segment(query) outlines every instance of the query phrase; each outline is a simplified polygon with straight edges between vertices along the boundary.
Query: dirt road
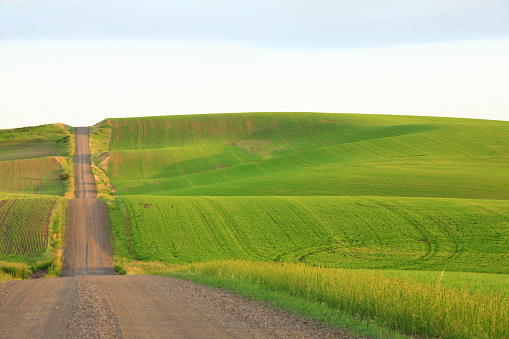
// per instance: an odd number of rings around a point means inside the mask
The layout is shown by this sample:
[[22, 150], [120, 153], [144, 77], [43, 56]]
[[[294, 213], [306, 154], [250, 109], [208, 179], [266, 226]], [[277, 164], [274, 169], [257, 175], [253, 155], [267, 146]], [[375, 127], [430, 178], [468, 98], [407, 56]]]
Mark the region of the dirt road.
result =
[[11, 282], [0, 285], [0, 338], [28, 338], [43, 337], [54, 338], [115, 337], [138, 338], [266, 338], [343, 337], [341, 330], [326, 328], [273, 309], [262, 303], [253, 302], [226, 292], [170, 278], [153, 276], [114, 276], [108, 241], [106, 208], [95, 198], [95, 186], [90, 169], [90, 159], [88, 148], [88, 129], [79, 128], [77, 132], [76, 173], [76, 199], [69, 203], [70, 224], [66, 236], [63, 278], [30, 280]]
[[96, 197], [95, 181], [92, 173], [89, 146], [89, 131], [88, 127], [76, 128], [75, 177], [75, 193], [76, 199], [70, 200], [68, 214], [69, 224], [66, 231], [66, 245], [64, 251], [64, 265], [62, 273], [63, 277], [83, 275], [102, 275], [115, 274], [110, 253], [107, 212], [105, 207]]

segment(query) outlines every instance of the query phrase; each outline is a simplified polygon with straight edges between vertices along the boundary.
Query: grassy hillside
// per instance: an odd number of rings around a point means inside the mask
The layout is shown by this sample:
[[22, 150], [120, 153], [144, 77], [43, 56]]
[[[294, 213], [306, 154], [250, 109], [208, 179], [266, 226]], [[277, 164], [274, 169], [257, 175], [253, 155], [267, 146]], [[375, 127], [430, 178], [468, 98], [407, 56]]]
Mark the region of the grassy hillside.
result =
[[7, 161], [9, 160], [0, 161], [0, 178], [0, 192], [25, 193], [37, 193], [51, 195], [63, 195], [65, 191], [64, 185], [60, 177], [62, 170], [61, 164], [56, 157], [45, 157], [41, 158], [17, 160]]
[[349, 197], [181, 197], [125, 196], [120, 201], [127, 207], [133, 239], [132, 250], [141, 260], [156, 259], [166, 262], [181, 263], [227, 259], [244, 259], [266, 261], [289, 261], [350, 268], [378, 268], [504, 273], [509, 274], [508, 246], [509, 240], [509, 201], [413, 198]]
[[490, 121], [418, 117], [296, 113], [260, 113], [256, 114], [228, 114], [160, 117], [132, 119], [112, 119], [113, 133], [111, 147], [110, 176], [119, 194], [139, 194], [197, 196], [223, 195], [232, 196], [254, 195], [261, 196], [313, 195], [332, 196], [403, 196], [509, 200], [509, 134], [507, 123]]
[[72, 152], [71, 134], [60, 124], [38, 126], [4, 130], [0, 130], [0, 192], [57, 195], [64, 195], [66, 190], [60, 174], [65, 170], [70, 170], [62, 167], [67, 165], [67, 158]]
[[507, 281], [509, 266], [509, 122], [424, 117], [306, 113], [251, 113], [112, 119], [97, 136], [99, 144], [111, 135], [110, 152], [98, 152], [97, 160], [109, 165], [106, 170], [119, 195], [111, 209], [111, 219], [115, 234], [117, 261], [128, 274], [170, 274], [247, 294], [343, 327], [352, 328], [357, 320], [364, 324], [357, 333], [369, 337], [395, 337], [396, 333], [375, 330], [381, 326], [407, 333], [447, 338], [466, 337], [506, 337], [509, 329], [503, 319], [507, 318]]
[[61, 235], [65, 214], [63, 210], [65, 206], [64, 196], [66, 192], [72, 190], [73, 181], [72, 158], [74, 141], [69, 131], [61, 124], [53, 124], [39, 126], [5, 130], [0, 130], [0, 260], [13, 261], [22, 261], [34, 264], [39, 260], [46, 259], [51, 255], [50, 251], [56, 251], [55, 244], [61, 242]]
[[115, 218], [125, 220], [131, 252], [140, 258], [180, 263], [218, 259], [240, 259], [289, 261], [357, 268], [413, 269], [509, 273], [507, 258], [509, 235], [509, 122], [423, 117], [305, 113], [252, 113], [112, 119], [111, 158], [109, 165], [110, 179], [122, 197]]

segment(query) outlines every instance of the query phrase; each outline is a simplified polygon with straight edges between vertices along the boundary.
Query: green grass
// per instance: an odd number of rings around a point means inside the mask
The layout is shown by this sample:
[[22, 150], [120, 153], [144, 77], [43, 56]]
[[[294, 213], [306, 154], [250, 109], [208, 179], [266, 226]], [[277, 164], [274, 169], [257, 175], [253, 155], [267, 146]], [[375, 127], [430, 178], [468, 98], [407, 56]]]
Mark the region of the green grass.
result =
[[50, 156], [58, 154], [60, 147], [58, 143], [54, 142], [26, 142], [22, 143], [16, 143], [0, 144], [0, 161], [11, 160], [15, 160], [35, 158]]
[[348, 312], [362, 319], [374, 319], [394, 330], [401, 331], [410, 335], [424, 335], [443, 338], [506, 338], [509, 334], [509, 326], [506, 320], [509, 310], [507, 295], [488, 295], [475, 293], [467, 289], [460, 290], [437, 283], [421, 283], [406, 279], [381, 277], [367, 272], [338, 269], [330, 269], [291, 264], [242, 262], [236, 261], [223, 261], [194, 264], [176, 270], [185, 278], [195, 275], [216, 277], [216, 280], [246, 281], [263, 286], [267, 291], [280, 291], [313, 302], [324, 304], [332, 309]]
[[5, 161], [0, 161], [0, 171], [3, 175], [0, 181], [0, 191], [4, 192], [53, 195], [63, 195], [65, 192], [64, 184], [59, 176], [62, 171], [61, 165], [57, 158], [53, 157], [43, 157], [45, 158], [25, 159], [21, 160]]
[[[110, 217], [115, 239], [115, 252], [119, 272], [175, 275], [248, 293], [253, 285], [268, 299], [279, 298], [272, 293], [288, 294], [316, 305], [326, 304], [329, 315], [337, 312], [406, 333], [440, 337], [506, 337], [509, 329], [505, 326], [509, 264], [509, 122], [426, 117], [308, 113], [249, 113], [112, 119], [108, 174], [119, 196], [111, 207]], [[97, 140], [104, 140], [105, 132], [98, 132]]]
[[57, 199], [56, 197], [44, 197], [46, 198], [13, 199], [0, 201], [0, 260], [11, 259], [9, 260], [20, 261], [25, 258], [40, 258], [45, 251], [48, 241], [50, 218]]
[[66, 191], [66, 185], [61, 176], [65, 169], [68, 177], [72, 174], [72, 170], [63, 167], [67, 162], [67, 158], [73, 154], [74, 142], [70, 134], [62, 124], [54, 124], [7, 130], [0, 130], [0, 183], [0, 192], [36, 194], [55, 195], [63, 195]]
[[0, 131], [0, 260], [11, 262], [12, 265], [27, 265], [29, 272], [49, 268], [51, 276], [58, 275], [61, 262], [62, 235], [66, 221], [66, 199], [73, 196], [74, 184], [73, 156], [74, 152], [74, 139], [66, 126], [59, 124], [45, 125]]
[[403, 196], [509, 200], [509, 155], [507, 123], [477, 120], [416, 117], [296, 113], [228, 114], [119, 119], [111, 119], [113, 130], [111, 148], [110, 177], [119, 195], [136, 194], [199, 196], [223, 195], [228, 196], [322, 195], [331, 196]]
[[[345, 197], [186, 197], [124, 196], [118, 199], [127, 212], [119, 208], [112, 210], [117, 221], [128, 216], [133, 245], [131, 250], [142, 260], [159, 260], [170, 263], [181, 263], [225, 259], [242, 259], [266, 261], [287, 261], [352, 268], [430, 270], [501, 273], [509, 274], [509, 262], [507, 258], [507, 245], [509, 241], [509, 201], [417, 198]], [[116, 222], [117, 232], [124, 232], [121, 223]]]
[[114, 198], [115, 191], [110, 182], [108, 171], [110, 156], [109, 148], [112, 131], [112, 127], [108, 119], [106, 119], [90, 128], [90, 147], [92, 166], [92, 171], [94, 175], [96, 184], [97, 196], [106, 201], [112, 201]]
[[11, 129], [6, 129], [0, 130], [0, 143], [4, 144], [6, 143], [21, 142], [23, 143], [33, 141], [41, 141], [46, 142], [50, 141], [57, 142], [65, 142], [69, 134], [63, 131], [67, 131], [65, 126], [62, 124], [48, 124], [37, 126], [27, 127]]

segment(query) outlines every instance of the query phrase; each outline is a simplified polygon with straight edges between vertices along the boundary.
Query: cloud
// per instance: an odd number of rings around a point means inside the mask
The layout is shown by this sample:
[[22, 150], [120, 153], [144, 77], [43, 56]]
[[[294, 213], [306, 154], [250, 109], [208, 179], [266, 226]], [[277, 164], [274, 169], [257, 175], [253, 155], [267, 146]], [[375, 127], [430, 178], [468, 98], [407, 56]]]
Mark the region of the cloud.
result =
[[208, 0], [165, 1], [161, 0], [118, 0], [102, 1], [27, 0], [20, 2], [0, 2], [0, 39], [155, 39], [198, 40], [241, 42], [272, 48], [333, 48], [379, 46], [411, 43], [509, 37], [509, 2], [505, 0], [361, 0], [354, 1], [338, 0]]

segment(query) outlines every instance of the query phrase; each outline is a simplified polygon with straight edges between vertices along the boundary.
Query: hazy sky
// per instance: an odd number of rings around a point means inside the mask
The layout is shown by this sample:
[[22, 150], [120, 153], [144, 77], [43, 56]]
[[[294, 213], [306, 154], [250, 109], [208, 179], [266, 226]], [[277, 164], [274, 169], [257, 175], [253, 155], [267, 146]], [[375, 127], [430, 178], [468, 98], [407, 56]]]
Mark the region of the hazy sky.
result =
[[450, 116], [509, 120], [509, 0], [165, 0], [65, 0], [0, 0], [0, 129], [60, 121], [75, 126], [92, 124], [108, 117], [225, 112], [272, 111], [318, 111]]

